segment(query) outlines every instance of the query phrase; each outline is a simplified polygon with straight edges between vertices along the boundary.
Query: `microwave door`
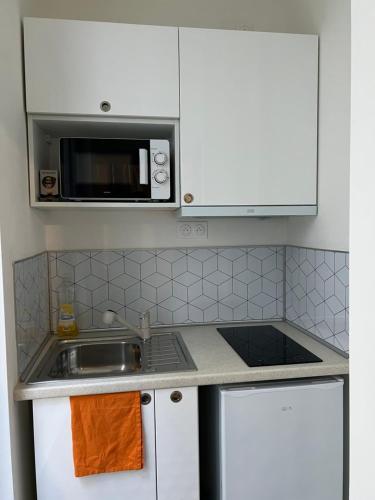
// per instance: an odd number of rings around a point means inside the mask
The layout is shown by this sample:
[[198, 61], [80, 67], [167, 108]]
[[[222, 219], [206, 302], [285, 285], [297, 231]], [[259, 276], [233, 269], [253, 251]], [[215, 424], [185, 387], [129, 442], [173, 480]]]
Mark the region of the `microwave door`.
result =
[[122, 156], [115, 160], [116, 168], [113, 183], [113, 193], [117, 194], [116, 198], [119, 199], [133, 201], [142, 201], [151, 199], [151, 186], [149, 180], [150, 176], [149, 151], [145, 146], [147, 146], [147, 141], [139, 141], [131, 148], [129, 143], [127, 150], [124, 150]]
[[82, 138], [72, 138], [61, 140], [62, 195], [67, 199], [78, 200], [147, 201], [151, 199], [150, 164], [150, 140], [110, 139]]

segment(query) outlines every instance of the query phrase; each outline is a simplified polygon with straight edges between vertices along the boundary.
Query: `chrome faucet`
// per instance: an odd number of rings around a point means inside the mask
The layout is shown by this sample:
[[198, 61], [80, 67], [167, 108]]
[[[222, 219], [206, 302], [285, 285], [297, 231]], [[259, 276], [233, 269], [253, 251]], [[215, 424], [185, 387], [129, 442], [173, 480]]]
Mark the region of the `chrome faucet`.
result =
[[148, 340], [151, 336], [150, 325], [150, 312], [148, 311], [140, 315], [140, 326], [136, 327], [118, 315], [114, 310], [108, 310], [103, 313], [102, 319], [104, 323], [108, 325], [112, 325], [116, 321], [126, 327], [138, 336], [144, 341]]

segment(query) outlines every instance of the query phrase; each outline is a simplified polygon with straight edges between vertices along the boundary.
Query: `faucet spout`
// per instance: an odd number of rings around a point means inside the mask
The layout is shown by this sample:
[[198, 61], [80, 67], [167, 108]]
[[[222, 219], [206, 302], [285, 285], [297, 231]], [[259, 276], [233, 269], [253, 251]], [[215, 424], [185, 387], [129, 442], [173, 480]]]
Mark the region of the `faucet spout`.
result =
[[118, 322], [134, 333], [138, 336], [144, 341], [148, 340], [151, 336], [150, 327], [150, 314], [148, 310], [140, 316], [141, 327], [136, 327], [120, 316], [113, 310], [108, 310], [103, 313], [102, 319], [104, 323], [110, 326], [116, 321]]

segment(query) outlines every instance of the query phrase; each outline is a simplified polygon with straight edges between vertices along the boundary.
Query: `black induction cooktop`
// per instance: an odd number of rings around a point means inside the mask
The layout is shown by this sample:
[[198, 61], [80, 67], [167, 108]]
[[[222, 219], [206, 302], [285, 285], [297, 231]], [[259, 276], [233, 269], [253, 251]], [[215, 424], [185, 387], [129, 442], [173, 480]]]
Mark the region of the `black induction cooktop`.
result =
[[322, 360], [271, 325], [260, 325], [258, 326], [250, 326], [219, 328], [218, 331], [248, 366], [253, 367], [260, 366], [283, 365], [322, 362]]

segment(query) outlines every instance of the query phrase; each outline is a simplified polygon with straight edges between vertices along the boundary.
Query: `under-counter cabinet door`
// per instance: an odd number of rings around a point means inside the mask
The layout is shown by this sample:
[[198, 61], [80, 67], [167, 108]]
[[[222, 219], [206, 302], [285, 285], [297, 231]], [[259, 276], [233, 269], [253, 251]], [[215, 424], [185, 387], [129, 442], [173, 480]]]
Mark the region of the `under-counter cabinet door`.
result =
[[181, 184], [182, 206], [201, 207], [315, 205], [317, 201], [317, 100], [318, 78], [318, 37], [314, 35], [303, 35], [205, 29], [180, 28], [180, 112]]
[[154, 391], [147, 391], [151, 396], [151, 403], [142, 406], [142, 414], [144, 445], [144, 469], [137, 471], [129, 471], [101, 474], [77, 478], [74, 476], [70, 408], [70, 402], [69, 397], [34, 400], [33, 405], [35, 457], [37, 492], [37, 500], [125, 500], [129, 499], [156, 500], [155, 442], [154, 405]]
[[198, 425], [198, 387], [186, 387], [182, 388], [155, 390], [156, 451], [157, 459], [157, 480], [158, 500], [199, 500], [199, 448]]
[[132, 116], [137, 117], [179, 117], [178, 28], [111, 23], [33, 18], [24, 18], [25, 68], [27, 111], [35, 113]]

